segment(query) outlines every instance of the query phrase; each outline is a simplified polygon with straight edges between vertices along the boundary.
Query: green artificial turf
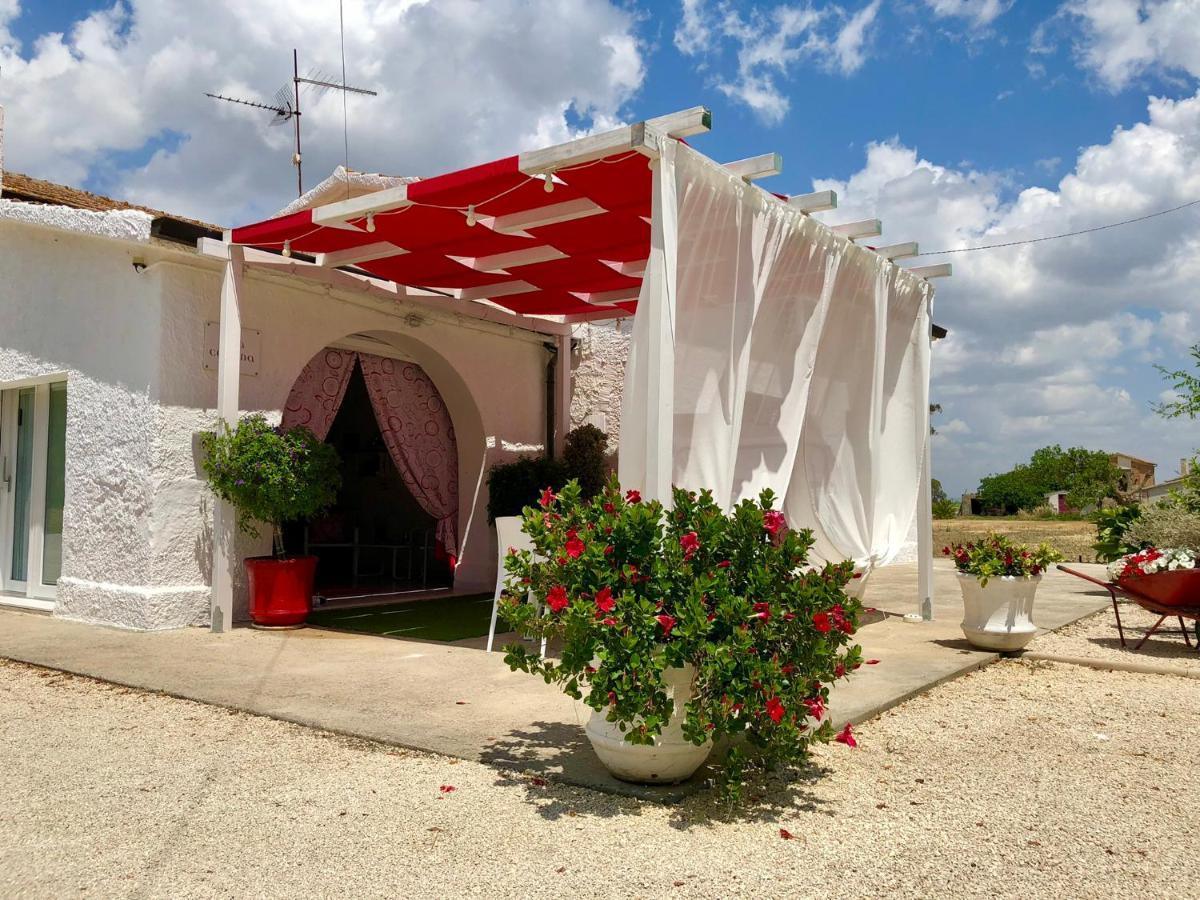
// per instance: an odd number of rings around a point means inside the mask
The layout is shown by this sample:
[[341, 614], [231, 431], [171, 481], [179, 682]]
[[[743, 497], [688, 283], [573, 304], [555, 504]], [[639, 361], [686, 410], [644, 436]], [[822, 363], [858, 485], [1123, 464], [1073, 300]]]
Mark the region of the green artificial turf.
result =
[[[482, 594], [391, 604], [385, 606], [342, 609], [313, 610], [308, 619], [310, 625], [341, 630], [434, 641], [454, 641], [487, 635], [491, 615], [492, 595]], [[498, 623], [498, 631], [504, 627]]]

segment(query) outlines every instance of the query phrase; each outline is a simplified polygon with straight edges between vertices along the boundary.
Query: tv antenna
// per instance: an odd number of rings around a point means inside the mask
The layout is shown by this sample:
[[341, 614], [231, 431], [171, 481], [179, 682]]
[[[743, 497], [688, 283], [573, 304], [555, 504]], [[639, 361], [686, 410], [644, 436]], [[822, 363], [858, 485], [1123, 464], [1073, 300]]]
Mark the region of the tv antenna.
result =
[[269, 111], [275, 114], [269, 125], [278, 125], [291, 121], [294, 126], [294, 151], [291, 163], [296, 167], [298, 197], [303, 195], [301, 139], [301, 114], [300, 101], [302, 84], [317, 95], [329, 90], [343, 91], [343, 97], [350, 93], [377, 97], [377, 92], [363, 88], [350, 86], [343, 82], [336, 82], [318, 72], [311, 71], [305, 76], [300, 76], [298, 64], [298, 51], [293, 49], [293, 76], [290, 87], [286, 84], [277, 90], [269, 103], [205, 92], [210, 98]]

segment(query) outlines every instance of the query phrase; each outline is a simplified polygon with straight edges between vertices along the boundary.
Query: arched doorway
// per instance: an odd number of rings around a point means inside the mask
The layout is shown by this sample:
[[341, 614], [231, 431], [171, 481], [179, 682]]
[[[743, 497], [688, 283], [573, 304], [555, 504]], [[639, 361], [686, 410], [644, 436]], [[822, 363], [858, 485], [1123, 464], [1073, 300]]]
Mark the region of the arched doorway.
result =
[[293, 385], [283, 411], [283, 426], [305, 426], [338, 450], [342, 463], [342, 486], [335, 506], [316, 520], [293, 524], [293, 542], [319, 558], [317, 592], [325, 597], [351, 599], [411, 593], [452, 586], [458, 548], [458, 456], [454, 426], [439, 390], [419, 364], [383, 343], [375, 353], [360, 349], [350, 346], [327, 346], [311, 358]]

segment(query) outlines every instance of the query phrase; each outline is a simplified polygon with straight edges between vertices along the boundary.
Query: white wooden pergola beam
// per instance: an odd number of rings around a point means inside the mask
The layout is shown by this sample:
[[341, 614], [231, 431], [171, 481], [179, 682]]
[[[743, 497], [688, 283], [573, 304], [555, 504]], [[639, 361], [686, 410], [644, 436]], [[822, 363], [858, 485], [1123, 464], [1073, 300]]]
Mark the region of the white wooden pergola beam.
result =
[[834, 233], [852, 240], [869, 237], [874, 237], [882, 234], [882, 222], [878, 219], [870, 219], [830, 226]]
[[512, 213], [496, 217], [479, 217], [476, 223], [499, 233], [518, 236], [529, 236], [525, 230], [560, 223], [605, 213], [604, 209], [587, 198], [582, 197], [560, 203]]
[[389, 242], [379, 242], [374, 244], [316, 255], [315, 260], [317, 266], [336, 268], [393, 256], [403, 255], [410, 252]]
[[777, 175], [782, 172], [783, 164], [781, 155], [777, 153], [769, 153], [724, 164], [725, 168], [748, 183], [760, 179]]
[[836, 191], [826, 190], [802, 195], [795, 195], [788, 198], [788, 204], [805, 213], [810, 213], [836, 209], [838, 204]]
[[596, 305], [614, 304], [621, 302], [627, 302], [638, 299], [640, 291], [640, 285], [627, 288], [609, 291], [588, 293], [584, 292], [570, 292], [575, 296], [584, 301]]
[[646, 258], [641, 260], [622, 261], [598, 260], [618, 273], [632, 277], [643, 277], [645, 272], [647, 262]]
[[953, 273], [952, 264], [948, 263], [931, 265], [907, 268], [907, 270], [918, 277], [926, 279], [945, 277], [951, 277]]
[[893, 260], [903, 258], [914, 257], [919, 255], [919, 248], [917, 242], [906, 242], [873, 248], [875, 252], [886, 259]]
[[356, 227], [348, 224], [348, 219], [363, 218], [369, 213], [380, 213], [412, 205], [407, 196], [408, 185], [399, 186], [374, 192], [358, 197], [314, 207], [312, 211], [312, 220], [315, 225], [348, 228], [352, 230], [360, 230]]
[[636, 150], [652, 155], [656, 152], [653, 135], [648, 136], [647, 131], [679, 138], [707, 131], [711, 128], [711, 111], [701, 106], [580, 138], [551, 147], [522, 153], [518, 158], [518, 170], [528, 175], [537, 175], [590, 162], [627, 151]]
[[547, 245], [540, 246], [475, 258], [468, 257], [450, 256], [454, 260], [477, 271], [490, 272], [501, 272], [511, 268], [568, 258], [568, 255], [554, 247]]
[[570, 314], [563, 317], [564, 322], [570, 324], [585, 322], [610, 320], [628, 317], [634, 315], [630, 311], [617, 307], [599, 307], [594, 311]]
[[468, 300], [474, 300], [489, 299], [517, 294], [535, 292], [539, 290], [536, 286], [524, 281], [514, 281], [468, 288], [455, 289], [454, 293], [459, 299]]

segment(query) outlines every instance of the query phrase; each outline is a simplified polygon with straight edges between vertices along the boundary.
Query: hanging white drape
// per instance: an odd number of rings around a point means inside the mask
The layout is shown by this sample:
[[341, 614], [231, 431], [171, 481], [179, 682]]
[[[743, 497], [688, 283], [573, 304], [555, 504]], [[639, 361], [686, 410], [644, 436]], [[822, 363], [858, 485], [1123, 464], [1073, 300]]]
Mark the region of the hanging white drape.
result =
[[656, 176], [666, 182], [656, 197], [655, 216], [677, 217], [677, 267], [673, 284], [664, 280], [652, 250], [635, 319], [622, 416], [620, 475], [627, 487], [640, 487], [645, 474], [647, 432], [653, 431], [654, 416], [646, 401], [646, 389], [659, 349], [650, 338], [649, 310], [665, 310], [673, 317], [674, 345], [672, 479], [680, 487], [712, 489], [717, 500], [729, 506], [768, 487], [778, 495], [791, 525], [815, 529], [818, 556], [878, 565], [888, 561], [904, 542], [915, 510], [925, 414], [921, 414], [928, 370], [927, 284], [854, 245], [685, 146], [666, 141]]

